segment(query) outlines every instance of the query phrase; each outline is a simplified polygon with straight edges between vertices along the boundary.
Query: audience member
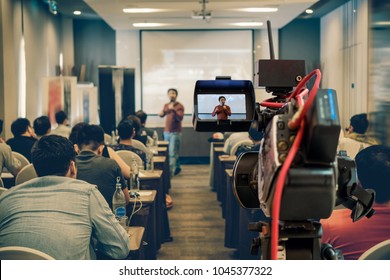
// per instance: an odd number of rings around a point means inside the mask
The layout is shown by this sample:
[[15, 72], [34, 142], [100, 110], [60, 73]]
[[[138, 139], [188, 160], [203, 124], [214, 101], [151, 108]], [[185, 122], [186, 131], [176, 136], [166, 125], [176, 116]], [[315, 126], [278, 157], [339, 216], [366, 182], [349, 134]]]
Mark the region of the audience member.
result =
[[244, 152], [253, 151], [259, 151], [260, 149], [261, 141], [263, 138], [263, 133], [262, 131], [258, 131], [258, 124], [257, 120], [253, 120], [251, 124], [250, 128], [248, 132], [249, 136], [249, 138], [252, 142], [252, 144], [250, 145], [240, 145], [237, 150], [235, 154], [237, 156]]
[[127, 233], [116, 219], [103, 197], [95, 186], [76, 179], [77, 170], [75, 163], [75, 153], [70, 141], [62, 137], [54, 135], [49, 135], [41, 138], [34, 146], [32, 150], [32, 162], [39, 177], [10, 189], [0, 197], [0, 247], [11, 246], [22, 246], [40, 250], [56, 259], [65, 260], [96, 259], [93, 239], [95, 239], [98, 251], [116, 259], [123, 259], [128, 255], [130, 248], [130, 239]]
[[11, 148], [0, 138], [0, 176], [2, 172], [4, 167], [12, 174], [16, 177], [17, 173], [19, 172], [21, 168], [21, 164], [19, 160], [14, 157], [13, 156]]
[[24, 156], [31, 162], [31, 149], [36, 141], [36, 136], [32, 127], [29, 120], [25, 118], [19, 118], [11, 124], [11, 131], [15, 137], [10, 139], [5, 142], [11, 147], [12, 151], [20, 153]]
[[142, 128], [140, 119], [135, 115], [130, 115], [125, 118], [128, 120], [134, 121], [133, 122], [133, 126], [135, 130], [135, 133], [132, 139], [140, 141], [146, 147], [148, 139], [147, 140], [147, 135], [141, 135], [141, 128]]
[[71, 128], [68, 125], [68, 118], [67, 114], [63, 111], [59, 111], [55, 114], [55, 118], [57, 123], [57, 127], [51, 131], [51, 134], [55, 135], [59, 135], [64, 137], [68, 139], [71, 132]]
[[115, 187], [117, 182], [117, 178], [119, 177], [123, 192], [127, 203], [129, 202], [130, 198], [126, 183], [123, 177], [119, 166], [115, 160], [101, 156], [104, 148], [104, 131], [99, 125], [88, 125], [83, 126], [79, 132], [77, 138], [78, 144], [77, 144], [80, 151], [76, 158], [76, 162], [78, 170], [77, 177], [78, 179], [83, 180], [89, 183], [97, 185], [99, 190], [111, 208], [112, 208], [112, 198], [115, 191]]
[[138, 149], [132, 145], [132, 138], [133, 138], [135, 134], [134, 121], [132, 120], [125, 119], [120, 122], [117, 128], [118, 133], [119, 137], [119, 143], [115, 145], [111, 146], [111, 148], [115, 151], [122, 150], [126, 150], [131, 151], [137, 154], [142, 160], [145, 165], [147, 158], [147, 156], [144, 151], [142, 151]]
[[160, 117], [166, 117], [165, 123], [164, 134], [164, 140], [169, 142], [169, 159], [171, 176], [177, 175], [181, 172], [181, 168], [179, 158], [179, 153], [181, 142], [182, 122], [184, 115], [184, 107], [181, 103], [177, 101], [178, 93], [177, 89], [172, 88], [167, 91], [170, 102], [165, 104], [162, 111], [159, 114]]
[[379, 142], [374, 138], [366, 134], [367, 130], [369, 126], [369, 122], [367, 118], [367, 114], [363, 113], [364, 114], [360, 114], [352, 116], [350, 120], [350, 125], [346, 128], [346, 132], [343, 137], [339, 139], [338, 147], [338, 151], [344, 150], [350, 158], [355, 158], [356, 154], [363, 149], [369, 146], [379, 144]]
[[341, 250], [345, 259], [358, 259], [360, 255], [373, 246], [381, 242], [390, 238], [390, 228], [389, 224], [390, 218], [390, 189], [389, 185], [390, 177], [390, 146], [374, 145], [364, 149], [357, 154], [355, 158], [358, 178], [363, 187], [373, 189], [376, 193], [376, 200], [373, 207], [376, 212], [370, 219], [363, 218], [354, 223], [351, 221], [351, 210], [347, 209], [340, 209], [334, 210], [330, 218], [322, 221], [323, 229], [323, 233], [322, 242], [331, 244], [336, 249]]
[[[130, 168], [114, 150], [110, 147], [106, 145], [105, 144], [102, 154], [102, 156], [115, 160], [119, 166], [121, 170], [122, 174], [123, 177], [129, 179], [130, 177]], [[69, 139], [72, 143], [74, 146], [76, 153], [79, 154], [80, 150], [77, 143], [78, 143], [78, 134], [82, 127], [83, 127], [88, 124], [84, 122], [80, 122], [73, 126], [71, 132]]]
[[36, 133], [36, 136], [38, 140], [43, 136], [49, 135], [51, 131], [51, 125], [49, 117], [45, 116], [41, 116], [41, 117], [36, 118], [33, 123], [34, 132]]
[[140, 120], [141, 124], [140, 133], [141, 136], [145, 136], [145, 135], [150, 137], [153, 138], [153, 135], [156, 130], [146, 127], [146, 123], [147, 115], [144, 111], [140, 110], [138, 110], [135, 114]]

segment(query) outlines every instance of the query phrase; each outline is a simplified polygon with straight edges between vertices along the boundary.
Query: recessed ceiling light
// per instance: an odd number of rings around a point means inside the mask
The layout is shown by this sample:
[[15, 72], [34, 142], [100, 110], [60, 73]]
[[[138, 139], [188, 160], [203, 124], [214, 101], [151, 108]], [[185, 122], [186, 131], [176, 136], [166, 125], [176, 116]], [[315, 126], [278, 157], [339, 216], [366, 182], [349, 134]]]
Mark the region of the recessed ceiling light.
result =
[[313, 10], [311, 9], [307, 9], [304, 11], [308, 14], [312, 14], [313, 12]]
[[132, 25], [135, 27], [159, 27], [168, 25], [169, 24], [159, 23], [133, 23]]
[[231, 25], [242, 27], [256, 27], [263, 26], [263, 22], [238, 22], [236, 23], [232, 23]]
[[160, 9], [148, 8], [124, 8], [123, 11], [125, 13], [151, 13], [164, 11]]
[[81, 15], [81, 11], [76, 10], [72, 13], [75, 15]]
[[237, 9], [238, 11], [247, 12], [257, 13], [266, 12], [277, 12], [278, 10], [278, 8], [274, 7], [253, 7], [251, 8], [243, 8]]

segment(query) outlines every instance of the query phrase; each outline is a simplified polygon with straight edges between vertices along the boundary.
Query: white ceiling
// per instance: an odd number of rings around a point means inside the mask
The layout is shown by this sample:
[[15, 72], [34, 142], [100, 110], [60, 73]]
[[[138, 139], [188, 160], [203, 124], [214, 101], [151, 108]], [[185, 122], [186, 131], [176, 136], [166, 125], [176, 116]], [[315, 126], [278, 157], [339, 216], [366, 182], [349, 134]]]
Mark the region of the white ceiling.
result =
[[[211, 11], [211, 19], [193, 19], [191, 15], [195, 12], [202, 14], [203, 0], [189, 0], [185, 1], [169, 0], [134, 1], [126, 0], [84, 0], [85, 3], [109, 25], [115, 30], [131, 30], [140, 29], [133, 26], [133, 23], [161, 23], [166, 25], [158, 28], [154, 27], [149, 29], [226, 29], [249, 28], [266, 28], [266, 21], [270, 20], [273, 28], [281, 28], [305, 11], [305, 9], [313, 5], [318, 0], [273, 0], [275, 1], [259, 0], [254, 1], [248, 0], [241, 1], [233, 0], [207, 0], [205, 6], [205, 12]], [[266, 13], [254, 13], [237, 11], [237, 9], [244, 8], [258, 8], [260, 7], [274, 7], [278, 8], [278, 12]], [[135, 14], [127, 14], [123, 12], [123, 8], [145, 8], [162, 9], [162, 12]], [[261, 22], [264, 24], [259, 27], [238, 27], [230, 24], [238, 22]]]

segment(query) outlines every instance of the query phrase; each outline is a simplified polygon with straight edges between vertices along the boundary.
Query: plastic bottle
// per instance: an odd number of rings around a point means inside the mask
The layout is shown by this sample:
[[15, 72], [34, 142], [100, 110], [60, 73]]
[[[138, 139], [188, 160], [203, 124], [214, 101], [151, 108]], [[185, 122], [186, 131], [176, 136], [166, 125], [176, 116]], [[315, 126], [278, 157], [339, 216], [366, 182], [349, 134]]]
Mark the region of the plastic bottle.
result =
[[120, 221], [123, 217], [126, 217], [126, 202], [124, 194], [122, 190], [122, 186], [120, 182], [120, 177], [117, 177], [116, 188], [116, 189], [113, 196], [112, 201], [113, 212], [118, 220]]
[[136, 196], [139, 191], [139, 168], [137, 163], [135, 159], [133, 157], [131, 164], [131, 171], [130, 190], [130, 196]]
[[155, 153], [158, 153], [158, 135], [156, 129], [153, 133], [153, 149]]
[[117, 143], [116, 134], [115, 136], [115, 132], [116, 131], [112, 130], [111, 135], [111, 145], [116, 145]]

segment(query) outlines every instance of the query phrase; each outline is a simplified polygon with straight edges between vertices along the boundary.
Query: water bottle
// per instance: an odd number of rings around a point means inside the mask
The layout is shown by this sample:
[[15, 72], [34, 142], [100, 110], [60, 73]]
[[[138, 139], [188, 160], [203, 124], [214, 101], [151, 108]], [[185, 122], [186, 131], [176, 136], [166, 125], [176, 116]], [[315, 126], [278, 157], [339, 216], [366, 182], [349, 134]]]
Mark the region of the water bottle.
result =
[[154, 130], [152, 140], [153, 138], [153, 147], [154, 153], [156, 153], [157, 155], [158, 151], [158, 135], [156, 130]]
[[117, 143], [116, 134], [115, 136], [115, 132], [116, 131], [112, 130], [111, 135], [111, 145], [116, 145]]
[[146, 155], [146, 170], [149, 172], [153, 172], [154, 170], [154, 165], [153, 158], [154, 150], [152, 145], [148, 143], [147, 147], [148, 149], [148, 153]]
[[122, 190], [122, 186], [120, 182], [120, 177], [117, 177], [116, 188], [116, 189], [113, 196], [112, 201], [113, 212], [118, 220], [120, 221], [126, 217], [126, 202], [124, 194]]
[[135, 196], [138, 194], [139, 190], [139, 168], [137, 163], [135, 159], [133, 157], [131, 164], [131, 170], [130, 189], [130, 196]]

